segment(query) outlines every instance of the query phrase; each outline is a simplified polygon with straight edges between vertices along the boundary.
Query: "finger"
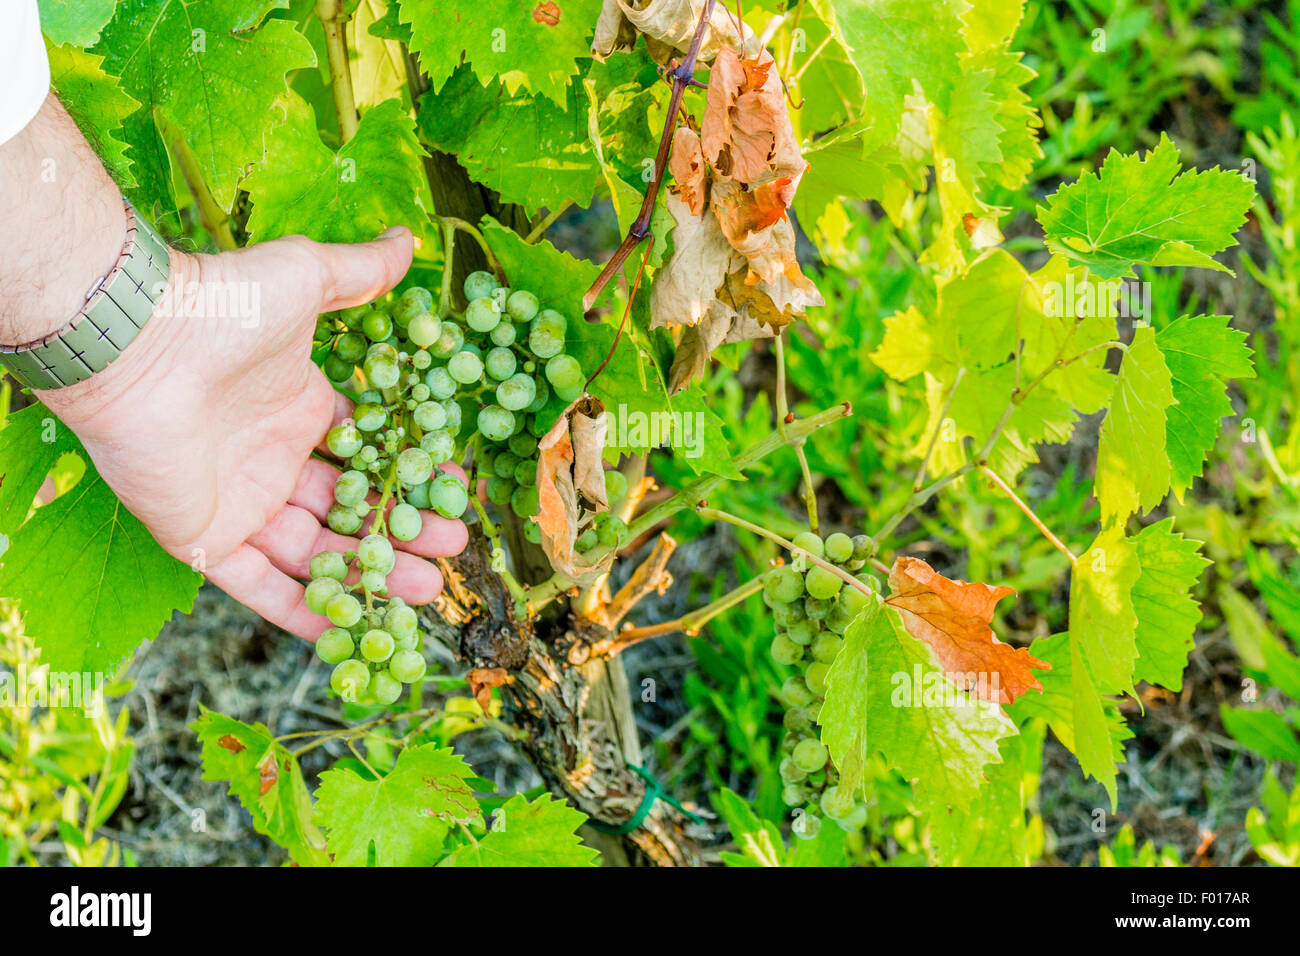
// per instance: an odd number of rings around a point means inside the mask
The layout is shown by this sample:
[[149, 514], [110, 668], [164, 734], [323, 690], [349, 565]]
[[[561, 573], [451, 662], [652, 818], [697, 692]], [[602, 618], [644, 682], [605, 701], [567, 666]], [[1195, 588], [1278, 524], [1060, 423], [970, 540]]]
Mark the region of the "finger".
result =
[[208, 569], [207, 577], [230, 596], [271, 623], [299, 637], [313, 642], [330, 624], [327, 618], [312, 613], [305, 605], [305, 587], [274, 567], [264, 554], [245, 543], [220, 563]]
[[[301, 508], [286, 506], [262, 529], [248, 539], [248, 543], [263, 553], [278, 570], [299, 578], [310, 578], [309, 562], [314, 554], [327, 550], [339, 553], [356, 550], [359, 542], [356, 538], [344, 536], [322, 527], [314, 516]], [[397, 552], [394, 568], [387, 577], [388, 593], [402, 598], [412, 604], [425, 604], [435, 599], [442, 589], [442, 576], [435, 565], [415, 555]]]
[[335, 502], [334, 488], [341, 473], [340, 469], [326, 462], [316, 458], [308, 458], [299, 474], [297, 482], [288, 499], [288, 504], [307, 510], [320, 522], [326, 522], [329, 510]]
[[409, 271], [415, 242], [409, 229], [395, 225], [370, 242], [354, 244], [314, 244], [312, 249], [323, 269], [322, 311], [331, 311], [370, 302], [393, 287]]

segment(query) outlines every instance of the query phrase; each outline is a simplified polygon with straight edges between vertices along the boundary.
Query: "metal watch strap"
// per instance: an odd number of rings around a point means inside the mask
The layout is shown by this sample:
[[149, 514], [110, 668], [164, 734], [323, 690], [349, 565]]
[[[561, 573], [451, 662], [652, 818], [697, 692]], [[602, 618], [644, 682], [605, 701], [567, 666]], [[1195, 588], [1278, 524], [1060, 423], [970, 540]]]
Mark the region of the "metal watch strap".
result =
[[0, 361], [21, 384], [36, 389], [58, 389], [85, 380], [115, 360], [143, 328], [152, 313], [170, 273], [167, 246], [149, 224], [139, 217], [127, 202], [127, 239], [117, 264], [88, 294], [85, 306], [66, 326], [38, 341], [15, 347], [0, 347]]

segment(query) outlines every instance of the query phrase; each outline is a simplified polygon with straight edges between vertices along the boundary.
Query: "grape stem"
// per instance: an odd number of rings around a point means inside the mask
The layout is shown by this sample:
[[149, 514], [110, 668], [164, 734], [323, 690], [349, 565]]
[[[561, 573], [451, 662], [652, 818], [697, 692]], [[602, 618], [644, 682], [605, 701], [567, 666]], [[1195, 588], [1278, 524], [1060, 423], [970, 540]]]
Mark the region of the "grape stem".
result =
[[434, 220], [442, 227], [450, 226], [455, 230], [463, 232], [472, 237], [483, 251], [493, 272], [500, 283], [504, 285], [506, 278], [501, 266], [494, 253], [480, 230], [472, 224], [461, 218], [450, 216], [433, 216]]
[[[821, 428], [852, 415], [852, 405], [846, 401], [809, 417], [788, 423], [784, 437], [775, 430], [733, 458], [736, 469], [743, 471], [791, 441], [802, 439]], [[627, 540], [633, 541], [676, 513], [701, 501], [729, 479], [718, 475], [708, 475], [698, 479], [649, 509], [629, 524]], [[574, 586], [573, 580], [559, 573], [529, 589], [529, 613], [534, 614], [557, 596]], [[587, 553], [591, 560], [598, 561], [610, 551], [606, 546], [598, 546]]]
[[[777, 429], [783, 439], [786, 439], [786, 420], [789, 415], [786, 377], [786, 367], [783, 340], [783, 329], [775, 336], [775, 353], [777, 365], [776, 404], [776, 417]], [[810, 529], [816, 534], [819, 530], [818, 510], [816, 495], [808, 462], [804, 449], [804, 440], [791, 442], [800, 466], [803, 486], [803, 493]]]
[[232, 250], [239, 247], [231, 227], [230, 215], [216, 201], [202, 174], [201, 167], [184, 137], [167, 122], [159, 113], [155, 112], [155, 117], [165, 138], [169, 140], [186, 184], [195, 198], [201, 224], [221, 250]]
[[439, 296], [438, 316], [440, 320], [445, 318], [450, 314], [452, 307], [452, 293], [454, 266], [454, 255], [456, 227], [448, 222], [444, 221], [440, 223], [443, 248], [444, 263]]
[[878, 593], [871, 586], [853, 576], [852, 574], [814, 555], [781, 536], [744, 519], [724, 511], [701, 505], [695, 509], [700, 516], [712, 520], [722, 521], [744, 529], [769, 540], [795, 555], [803, 556], [811, 563], [839, 577], [846, 583], [867, 595], [874, 597]]
[[341, 145], [346, 144], [356, 133], [359, 123], [350, 71], [345, 29], [344, 25], [349, 18], [342, 0], [317, 0], [316, 13], [323, 25], [331, 77], [331, 88], [338, 121]]
[[639, 642], [659, 636], [679, 632], [694, 638], [705, 624], [720, 614], [744, 601], [762, 589], [768, 571], [740, 585], [721, 597], [676, 619], [642, 627], [626, 626], [620, 631], [608, 653], [612, 656]]
[[686, 57], [671, 73], [673, 87], [664, 128], [656, 155], [653, 175], [637, 216], [621, 244], [586, 293], [583, 302], [584, 311], [589, 310], [601, 292], [634, 249], [650, 235], [650, 223], [664, 177], [683, 94], [694, 78], [694, 72], [706, 27], [711, 17], [715, 0], [706, 0]]
[[1009, 485], [986, 465], [981, 464], [980, 471], [997, 487], [1013, 501], [1048, 541], [1070, 560], [1072, 566], [1078, 562], [1077, 556], [1051, 531], [1026, 502], [1021, 499]]
[[539, 241], [544, 235], [547, 229], [572, 207], [573, 200], [566, 200], [536, 223], [525, 238], [526, 243], [533, 244]]
[[524, 620], [528, 612], [528, 594], [511, 572], [506, 563], [506, 556], [500, 542], [500, 531], [491, 520], [477, 494], [478, 472], [476, 467], [471, 480], [469, 499], [478, 516], [482, 528], [489, 541], [493, 558], [499, 575], [505, 584], [514, 601], [514, 613], [517, 619]]

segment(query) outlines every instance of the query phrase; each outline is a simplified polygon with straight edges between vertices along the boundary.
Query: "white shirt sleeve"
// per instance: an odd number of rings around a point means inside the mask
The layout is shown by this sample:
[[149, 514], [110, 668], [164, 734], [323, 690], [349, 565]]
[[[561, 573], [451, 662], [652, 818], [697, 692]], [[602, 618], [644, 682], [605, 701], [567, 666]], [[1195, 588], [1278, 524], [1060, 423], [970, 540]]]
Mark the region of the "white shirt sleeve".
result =
[[7, 142], [23, 130], [37, 114], [48, 94], [50, 85], [50, 69], [40, 26], [37, 0], [4, 0], [4, 12], [0, 19], [0, 129], [0, 144]]

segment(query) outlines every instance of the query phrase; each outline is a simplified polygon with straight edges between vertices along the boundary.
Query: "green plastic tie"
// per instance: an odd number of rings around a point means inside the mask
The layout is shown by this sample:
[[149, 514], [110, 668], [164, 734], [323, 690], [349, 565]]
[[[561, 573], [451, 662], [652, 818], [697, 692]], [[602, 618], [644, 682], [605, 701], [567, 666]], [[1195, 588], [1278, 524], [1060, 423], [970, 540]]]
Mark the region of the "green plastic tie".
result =
[[626, 767], [634, 771], [645, 783], [645, 791], [636, 812], [625, 822], [617, 825], [604, 823], [594, 819], [588, 821], [591, 826], [601, 832], [613, 835], [626, 835], [640, 827], [650, 812], [656, 800], [662, 799], [698, 825], [705, 822], [702, 817], [688, 810], [675, 798], [664, 790], [656, 778], [642, 766], [627, 763]]

